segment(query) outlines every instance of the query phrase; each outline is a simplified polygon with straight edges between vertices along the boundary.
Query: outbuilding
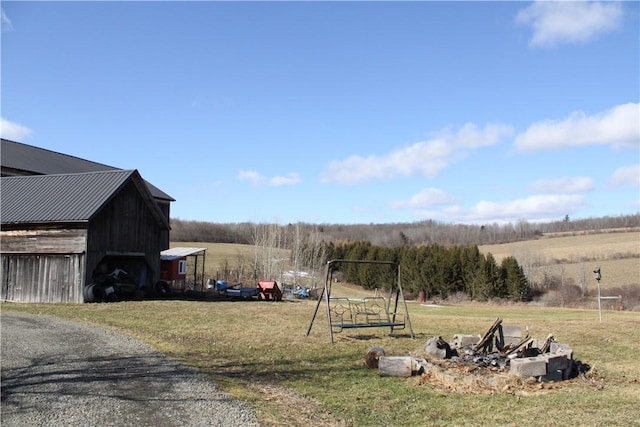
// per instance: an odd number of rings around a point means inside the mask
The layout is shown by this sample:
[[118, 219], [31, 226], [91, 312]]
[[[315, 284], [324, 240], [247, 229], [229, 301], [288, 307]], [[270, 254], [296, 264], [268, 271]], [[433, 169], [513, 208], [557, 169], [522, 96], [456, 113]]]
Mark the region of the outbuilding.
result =
[[[0, 142], [0, 173], [2, 177], [17, 176], [46, 175], [72, 174], [90, 172], [122, 170], [116, 167], [58, 152], [2, 138]], [[170, 222], [170, 203], [176, 200], [149, 182], [144, 181], [151, 195], [168, 222]], [[165, 231], [162, 236], [164, 249], [169, 248], [169, 231]], [[85, 191], [93, 191], [90, 187]]]
[[[37, 175], [5, 176], [1, 178], [0, 229], [2, 273], [1, 300], [23, 302], [72, 303], [91, 302], [105, 298], [138, 297], [155, 293], [154, 284], [160, 277], [160, 254], [167, 246], [170, 227], [166, 213], [162, 211], [148, 186], [137, 170], [110, 169], [90, 172]], [[122, 288], [113, 288], [116, 281]]]
[[[193, 277], [192, 284], [194, 290], [203, 291], [205, 287], [203, 283], [205, 274], [206, 248], [200, 247], [173, 247], [175, 248], [166, 249], [161, 252], [161, 281], [157, 287], [158, 293], [164, 294], [173, 292], [175, 283], [181, 283], [181, 292], [185, 293], [186, 289], [188, 262], [187, 258], [192, 258]], [[200, 255], [202, 257], [201, 270], [201, 282], [198, 281], [199, 263]]]

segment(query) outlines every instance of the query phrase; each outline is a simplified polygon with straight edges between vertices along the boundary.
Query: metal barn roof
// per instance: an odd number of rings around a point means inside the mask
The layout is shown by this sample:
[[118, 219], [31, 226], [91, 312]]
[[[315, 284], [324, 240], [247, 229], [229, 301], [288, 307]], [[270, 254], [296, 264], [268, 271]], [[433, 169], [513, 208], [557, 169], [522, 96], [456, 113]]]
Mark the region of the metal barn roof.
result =
[[[113, 170], [107, 171], [73, 174], [47, 175], [37, 175], [6, 177], [0, 179], [0, 220], [2, 224], [69, 222], [85, 222], [90, 220], [113, 196], [124, 184], [135, 177], [140, 180], [141, 189], [145, 187], [140, 176], [136, 170]], [[156, 203], [152, 203], [153, 207], [157, 209]]]
[[[103, 171], [123, 170], [114, 167], [68, 155], [45, 149], [13, 141], [1, 139], [1, 156], [0, 161], [3, 171], [10, 175], [29, 175], [70, 174]], [[174, 201], [173, 198], [148, 182], [145, 181], [153, 197], [170, 201]]]
[[183, 247], [175, 247], [161, 251], [161, 259], [165, 260], [169, 260], [183, 257], [206, 251], [207, 248]]
[[41, 148], [3, 139], [2, 140], [2, 166], [26, 172], [41, 174], [58, 174], [90, 172], [110, 170], [116, 170], [117, 168], [95, 162]]

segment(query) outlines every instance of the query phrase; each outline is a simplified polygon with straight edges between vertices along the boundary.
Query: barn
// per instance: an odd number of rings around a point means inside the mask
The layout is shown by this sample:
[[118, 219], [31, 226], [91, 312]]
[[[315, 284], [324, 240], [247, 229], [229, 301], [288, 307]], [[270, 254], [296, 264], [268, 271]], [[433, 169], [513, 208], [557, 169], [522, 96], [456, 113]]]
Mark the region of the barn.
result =
[[[138, 170], [123, 170], [20, 144], [2, 140], [2, 166], [0, 215], [1, 269], [0, 298], [5, 301], [63, 303], [76, 303], [145, 297], [156, 294], [155, 284], [160, 278], [160, 252], [169, 247], [169, 204], [173, 199], [143, 180]], [[34, 151], [44, 156], [20, 158], [19, 154]], [[4, 151], [7, 146], [18, 149]], [[76, 168], [80, 172], [68, 172]]]
[[[91, 172], [114, 170], [120, 170], [119, 168], [61, 153], [1, 138], [0, 147], [0, 167], [2, 177], [15, 176], [61, 174]], [[170, 203], [176, 200], [149, 182], [145, 181], [146, 186], [168, 222], [170, 218]], [[169, 231], [163, 233], [162, 237], [165, 244], [165, 249], [169, 247]]]

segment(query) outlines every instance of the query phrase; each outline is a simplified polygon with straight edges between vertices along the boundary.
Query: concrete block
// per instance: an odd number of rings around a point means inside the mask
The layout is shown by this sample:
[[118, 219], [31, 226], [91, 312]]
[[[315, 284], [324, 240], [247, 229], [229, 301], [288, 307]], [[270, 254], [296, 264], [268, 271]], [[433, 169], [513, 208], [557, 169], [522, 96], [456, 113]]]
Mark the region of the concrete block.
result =
[[520, 341], [522, 338], [522, 328], [518, 326], [506, 325], [502, 325], [502, 329], [504, 337], [509, 337], [518, 338]]
[[546, 360], [540, 356], [535, 357], [521, 358], [515, 358], [510, 361], [510, 373], [523, 377], [536, 377], [544, 375], [547, 373], [546, 364]]
[[497, 340], [504, 346], [509, 345], [515, 345], [521, 342], [522, 338], [522, 328], [518, 326], [508, 325], [501, 325], [502, 331], [502, 335], [498, 334]]
[[573, 353], [572, 349], [569, 345], [561, 343], [552, 342], [550, 346], [549, 351], [552, 353], [557, 353], [561, 351]]
[[569, 361], [565, 354], [559, 354], [547, 353], [540, 356], [546, 360], [547, 366], [547, 373], [565, 369], [569, 366]]
[[462, 348], [468, 346], [472, 346], [476, 344], [480, 341], [481, 337], [479, 334], [475, 335], [459, 334], [454, 335], [450, 344], [452, 348], [457, 349]]
[[441, 359], [450, 358], [452, 353], [450, 345], [442, 339], [442, 337], [437, 336], [431, 338], [427, 340], [425, 347], [425, 352], [429, 355], [435, 358]]
[[563, 371], [561, 370], [555, 370], [557, 371], [552, 371], [548, 372], [544, 375], [540, 376], [539, 379], [542, 382], [559, 382], [563, 380]]

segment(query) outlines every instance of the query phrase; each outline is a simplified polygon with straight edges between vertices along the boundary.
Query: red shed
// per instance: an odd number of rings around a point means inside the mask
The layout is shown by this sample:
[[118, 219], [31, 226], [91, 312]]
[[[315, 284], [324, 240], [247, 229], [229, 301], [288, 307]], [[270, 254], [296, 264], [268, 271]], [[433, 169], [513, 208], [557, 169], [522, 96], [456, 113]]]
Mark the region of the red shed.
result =
[[[186, 285], [187, 267], [188, 262], [187, 257], [195, 258], [192, 264], [193, 270], [193, 281], [194, 289], [203, 289], [203, 284], [198, 282], [198, 273], [201, 273], [201, 278], [204, 278], [205, 270], [205, 260], [206, 248], [179, 247], [175, 247], [161, 251], [161, 280], [166, 282], [173, 281], [183, 281], [183, 292]], [[199, 268], [198, 259], [202, 255], [202, 259], [201, 272], [198, 271]]]
[[187, 270], [187, 263], [186, 256], [173, 256], [161, 255], [161, 280], [167, 281], [176, 280], [181, 280], [185, 279]]

